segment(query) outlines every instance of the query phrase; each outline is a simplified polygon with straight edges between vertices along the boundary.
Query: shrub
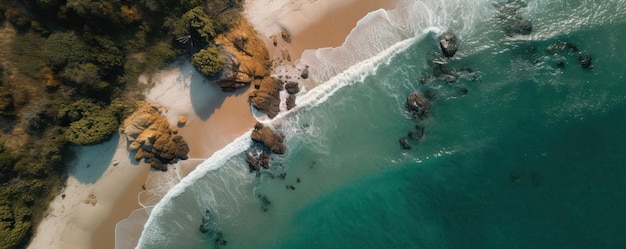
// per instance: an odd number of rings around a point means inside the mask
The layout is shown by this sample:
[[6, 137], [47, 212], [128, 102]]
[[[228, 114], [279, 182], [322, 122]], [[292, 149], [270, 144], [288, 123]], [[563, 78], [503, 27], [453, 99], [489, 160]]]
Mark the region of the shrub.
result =
[[205, 13], [203, 7], [195, 7], [184, 14], [179, 20], [173, 32], [177, 37], [181, 37], [187, 35], [191, 35], [195, 38], [202, 38], [201, 40], [208, 43], [211, 40], [216, 36], [213, 20]]
[[89, 47], [73, 32], [56, 32], [49, 36], [45, 44], [46, 59], [51, 67], [60, 68], [69, 63], [84, 63], [90, 58]]
[[83, 145], [95, 144], [111, 137], [113, 133], [117, 131], [119, 126], [119, 121], [110, 111], [106, 110], [93, 115], [90, 115], [70, 124], [70, 127], [65, 132], [65, 136], [68, 141], [74, 144]]
[[13, 115], [13, 96], [11, 92], [8, 88], [1, 86], [0, 87], [0, 116], [8, 116]]
[[102, 107], [96, 104], [90, 99], [81, 99], [68, 105], [63, 106], [59, 109], [57, 119], [58, 117], [59, 124], [64, 125], [64, 126], [88, 116], [94, 115], [102, 111]]
[[220, 49], [221, 48], [215, 47], [211, 48], [203, 49], [197, 53], [193, 55], [192, 63], [200, 72], [206, 76], [213, 76], [219, 72], [223, 67], [225, 63], [223, 59], [219, 57]]

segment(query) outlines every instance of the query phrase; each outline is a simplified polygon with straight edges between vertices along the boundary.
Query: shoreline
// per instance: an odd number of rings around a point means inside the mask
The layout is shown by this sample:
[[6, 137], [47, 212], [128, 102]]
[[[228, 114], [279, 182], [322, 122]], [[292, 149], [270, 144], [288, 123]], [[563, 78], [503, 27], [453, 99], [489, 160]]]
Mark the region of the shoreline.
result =
[[[50, 204], [49, 214], [36, 229], [28, 248], [114, 248], [116, 224], [130, 215], [133, 211], [142, 207], [138, 202], [140, 192], [148, 185], [152, 185], [151, 176], [158, 178], [159, 172], [151, 172], [146, 164], [133, 165], [129, 159], [130, 153], [126, 148], [125, 136], [120, 135], [114, 158], [102, 176], [93, 184], [85, 185], [70, 177], [65, 188]], [[171, 68], [165, 69], [154, 75], [155, 86], [146, 93], [146, 99], [162, 105], [168, 109], [167, 114], [170, 125], [176, 126], [179, 115], [187, 116], [187, 124], [180, 128], [180, 133], [190, 146], [190, 160], [181, 161], [175, 169], [170, 166], [171, 171], [177, 170], [182, 178], [187, 175], [201, 162], [252, 128], [256, 122], [251, 112], [247, 95], [254, 87], [247, 87], [232, 93], [224, 93], [215, 85], [196, 78], [190, 69]], [[291, 43], [282, 43], [278, 47], [273, 46], [268, 34], [260, 31], [261, 24], [250, 21], [260, 37], [265, 41], [272, 59], [281, 54], [280, 49], [285, 47], [292, 57], [292, 63], [298, 61], [304, 50], [340, 46], [359, 20], [371, 11], [381, 8], [392, 9], [398, 1], [352, 0], [345, 0], [313, 4], [303, 4], [301, 11], [313, 11], [319, 16], [313, 22], [295, 18], [300, 23], [300, 29], [293, 29], [292, 39]], [[97, 201], [94, 206], [84, 202], [92, 191]], [[210, 96], [193, 96], [203, 90], [211, 92]], [[332, 34], [327, 34], [328, 30], [324, 27], [333, 24]], [[181, 83], [172, 84], [170, 88], [159, 87], [168, 83]], [[286, 21], [276, 19], [276, 23]]]

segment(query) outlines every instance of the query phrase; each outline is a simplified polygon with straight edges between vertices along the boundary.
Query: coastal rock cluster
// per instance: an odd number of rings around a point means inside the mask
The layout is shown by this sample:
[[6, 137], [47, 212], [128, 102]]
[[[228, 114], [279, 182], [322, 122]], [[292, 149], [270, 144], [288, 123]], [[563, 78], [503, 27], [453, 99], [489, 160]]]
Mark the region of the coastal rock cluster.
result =
[[217, 44], [221, 45], [222, 49], [220, 56], [225, 62], [224, 68], [219, 72], [214, 80], [217, 85], [221, 87], [223, 91], [233, 91], [239, 88], [248, 86], [254, 82], [257, 84], [265, 78], [270, 75], [270, 71], [271, 63], [269, 59], [269, 53], [264, 43], [259, 37], [252, 27], [243, 17], [238, 24], [227, 33], [219, 35], [215, 40]]
[[262, 168], [269, 169], [270, 165], [269, 161], [270, 157], [270, 152], [278, 154], [284, 154], [286, 151], [286, 147], [284, 143], [284, 135], [268, 126], [258, 123], [257, 122], [251, 135], [251, 139], [258, 144], [262, 146], [262, 148], [258, 148], [248, 153], [246, 160], [249, 165], [251, 170], [259, 171]]
[[159, 105], [148, 102], [140, 103], [136, 111], [123, 122], [120, 132], [125, 135], [129, 143], [129, 150], [135, 152], [135, 159], [139, 160], [143, 159], [154, 168], [164, 171], [167, 171], [167, 164], [174, 163], [180, 160], [184, 160], [188, 158], [189, 148], [182, 136], [177, 134], [177, 128], [171, 129], [166, 117], [162, 114], [163, 110]]
[[[308, 65], [301, 65], [297, 66], [293, 64], [290, 54], [285, 44], [291, 43], [291, 35], [284, 31], [280, 33], [270, 36], [276, 50], [276, 57], [273, 61], [273, 75], [255, 83], [254, 86], [255, 90], [250, 93], [249, 98], [252, 105], [259, 111], [266, 114], [269, 118], [273, 118], [282, 110], [292, 110], [296, 105], [296, 95], [301, 92], [304, 81], [309, 78], [310, 74]], [[286, 97], [281, 98], [281, 93], [285, 95]]]

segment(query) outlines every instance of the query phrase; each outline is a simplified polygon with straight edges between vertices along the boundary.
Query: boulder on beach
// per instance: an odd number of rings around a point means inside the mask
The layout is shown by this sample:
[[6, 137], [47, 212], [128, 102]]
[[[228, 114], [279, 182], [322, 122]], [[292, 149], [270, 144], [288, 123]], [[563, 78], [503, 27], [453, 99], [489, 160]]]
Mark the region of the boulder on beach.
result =
[[441, 35], [439, 43], [443, 54], [447, 57], [452, 57], [456, 53], [458, 48], [456, 35], [451, 31], [447, 31]]
[[299, 93], [300, 89], [298, 82], [296, 82], [290, 81], [285, 84], [284, 87], [288, 94], [294, 94]]
[[168, 120], [162, 113], [162, 109], [159, 105], [148, 102], [140, 103], [136, 111], [123, 122], [120, 132], [125, 135], [129, 143], [129, 150], [134, 151], [136, 160], [145, 159], [153, 168], [161, 170], [167, 170], [167, 164], [175, 162], [179, 160], [184, 160], [188, 158], [189, 148], [182, 136], [178, 135], [170, 128]]
[[186, 125], [187, 121], [188, 121], [186, 116], [182, 115], [181, 114], [178, 118], [177, 122], [177, 126], [180, 127], [184, 127]]
[[415, 117], [425, 118], [430, 109], [429, 102], [427, 99], [422, 96], [419, 92], [415, 91], [409, 95], [406, 100], [405, 105], [406, 110], [412, 114]]
[[280, 109], [280, 91], [283, 90], [283, 82], [273, 77], [266, 77], [255, 86], [256, 90], [252, 91], [249, 96], [249, 99], [253, 107], [259, 111], [266, 114], [271, 118], [275, 117], [279, 113]]
[[269, 127], [265, 126], [258, 122], [255, 126], [251, 136], [252, 140], [263, 145], [268, 148], [273, 152], [279, 154], [284, 154], [286, 151], [286, 147], [284, 144], [284, 136], [278, 132]]
[[215, 39], [216, 43], [222, 46], [222, 51], [219, 56], [226, 62], [223, 68], [216, 76], [209, 78], [213, 81], [225, 91], [233, 91], [239, 88], [245, 87], [270, 75], [270, 71], [271, 63], [268, 51], [264, 43], [258, 36], [249, 23], [243, 17], [240, 22], [228, 32], [220, 35]]

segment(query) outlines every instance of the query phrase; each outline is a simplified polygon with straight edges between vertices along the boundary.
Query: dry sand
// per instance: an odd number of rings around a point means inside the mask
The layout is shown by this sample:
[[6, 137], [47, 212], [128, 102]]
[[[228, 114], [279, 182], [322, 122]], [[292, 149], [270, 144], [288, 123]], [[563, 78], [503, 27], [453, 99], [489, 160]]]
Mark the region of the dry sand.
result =
[[[114, 248], [115, 224], [130, 215], [132, 211], [141, 207], [138, 203], [138, 196], [150, 175], [156, 175], [160, 172], [150, 172], [147, 165], [133, 165], [129, 158], [129, 153], [126, 149], [126, 139], [121, 136], [113, 159], [117, 166], [110, 165], [99, 179], [94, 184], [83, 184], [71, 176], [68, 180], [64, 198], [57, 196], [50, 205], [50, 213], [38, 227], [29, 248]], [[179, 116], [184, 115], [188, 120], [186, 125], [180, 128], [180, 133], [190, 146], [190, 160], [177, 166], [181, 176], [187, 175], [197, 164], [253, 127], [255, 120], [251, 114], [245, 90], [228, 94], [220, 92], [218, 88], [192, 73], [192, 69], [187, 64], [180, 67], [164, 70], [153, 77], [156, 86], [147, 93], [147, 99], [163, 105], [168, 108], [168, 119], [172, 125], [176, 125]], [[304, 3], [287, 15], [272, 16], [271, 11], [264, 17], [250, 18], [252, 24], [272, 49], [269, 36], [283, 29], [292, 33], [292, 43], [288, 44], [281, 42], [281, 46], [289, 50], [294, 62], [305, 49], [340, 46], [359, 19], [369, 12], [381, 8], [392, 9], [397, 1], [361, 0], [321, 0], [312, 4]], [[93, 206], [84, 202], [92, 192], [97, 201]]]

